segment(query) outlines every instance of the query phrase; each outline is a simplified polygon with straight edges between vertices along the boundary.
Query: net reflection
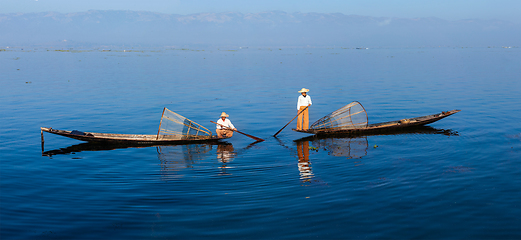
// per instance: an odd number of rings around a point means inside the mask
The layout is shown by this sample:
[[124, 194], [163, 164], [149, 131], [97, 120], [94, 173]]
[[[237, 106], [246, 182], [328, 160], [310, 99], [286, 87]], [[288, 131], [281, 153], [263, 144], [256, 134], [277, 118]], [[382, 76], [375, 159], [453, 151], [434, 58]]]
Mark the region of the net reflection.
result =
[[204, 144], [193, 144], [189, 145], [163, 146], [157, 146], [158, 158], [161, 163], [161, 167], [162, 171], [176, 171], [180, 169], [188, 168], [192, 168], [197, 162], [203, 159], [203, 154], [208, 152], [212, 150], [212, 145]]
[[329, 155], [340, 157], [345, 157], [348, 159], [354, 159], [361, 158], [367, 155], [368, 142], [366, 137], [360, 137], [358, 138], [333, 138], [317, 139], [312, 141], [314, 147], [327, 150]]
[[316, 151], [325, 150], [329, 152], [327, 154], [338, 157], [345, 157], [348, 159], [358, 159], [367, 155], [368, 145], [367, 137], [358, 137], [354, 138], [323, 138], [321, 139], [317, 138], [310, 140], [302, 140], [296, 141], [297, 146], [298, 166], [301, 182], [310, 182], [315, 176], [312, 169], [310, 159], [310, 151]]
[[182, 177], [181, 171], [188, 168], [194, 168], [194, 166], [199, 164], [204, 161], [211, 158], [212, 153], [216, 146], [217, 157], [217, 158], [222, 165], [218, 168], [220, 169], [219, 175], [231, 175], [226, 172], [227, 164], [232, 161], [236, 154], [231, 143], [219, 143], [217, 146], [210, 144], [193, 144], [187, 145], [165, 146], [157, 146], [158, 158], [161, 163], [161, 175], [163, 180], [173, 179]]

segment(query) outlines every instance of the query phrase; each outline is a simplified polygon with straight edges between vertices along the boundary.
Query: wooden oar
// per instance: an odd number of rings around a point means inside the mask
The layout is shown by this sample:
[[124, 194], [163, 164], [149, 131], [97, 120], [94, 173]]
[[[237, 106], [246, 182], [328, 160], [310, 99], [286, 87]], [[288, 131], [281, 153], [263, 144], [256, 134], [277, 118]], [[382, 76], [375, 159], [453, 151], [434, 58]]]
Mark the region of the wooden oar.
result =
[[275, 137], [287, 126], [298, 116], [310, 106], [307, 106], [301, 111], [290, 121], [282, 128], [276, 133], [273, 135]]
[[265, 140], [251, 135], [241, 132], [240, 131], [231, 129], [221, 124], [217, 123], [213, 121], [209, 121], [211, 122], [215, 124], [216, 124], [220, 125], [226, 129], [227, 129], [238, 132], [239, 133], [249, 137], [257, 141], [265, 141]]

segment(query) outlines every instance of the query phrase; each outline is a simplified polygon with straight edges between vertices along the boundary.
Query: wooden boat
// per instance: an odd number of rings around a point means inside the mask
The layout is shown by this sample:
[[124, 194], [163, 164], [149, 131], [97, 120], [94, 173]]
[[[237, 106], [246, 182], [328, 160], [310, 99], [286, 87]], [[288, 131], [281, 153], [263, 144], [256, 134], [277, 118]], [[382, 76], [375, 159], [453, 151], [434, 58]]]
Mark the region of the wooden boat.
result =
[[430, 115], [413, 118], [373, 124], [368, 124], [367, 115], [364, 108], [357, 102], [353, 102], [326, 116], [311, 125], [309, 129], [305, 130], [299, 130], [293, 129], [294, 131], [318, 135], [332, 135], [336, 134], [351, 135], [357, 135], [395, 131], [421, 126], [432, 123], [461, 111], [462, 110], [453, 110]]
[[184, 117], [165, 108], [164, 108], [158, 132], [159, 133], [151, 135], [135, 134], [119, 134], [105, 133], [83, 132], [75, 130], [71, 131], [61, 130], [45, 127], [41, 127], [42, 141], [43, 143], [43, 132], [46, 132], [83, 141], [99, 143], [126, 144], [151, 145], [152, 144], [171, 144], [194, 143], [217, 141], [225, 138], [219, 138], [211, 133], [208, 129]]
[[63, 136], [83, 141], [91, 142], [95, 142], [102, 143], [100, 142], [119, 144], [166, 144], [177, 143], [202, 142], [217, 141], [225, 138], [219, 138], [216, 136], [191, 136], [175, 135], [161, 136], [158, 139], [157, 135], [129, 134], [120, 134], [102, 133], [86, 132], [82, 132], [75, 130], [71, 131], [61, 130], [51, 128], [41, 127], [41, 131]]

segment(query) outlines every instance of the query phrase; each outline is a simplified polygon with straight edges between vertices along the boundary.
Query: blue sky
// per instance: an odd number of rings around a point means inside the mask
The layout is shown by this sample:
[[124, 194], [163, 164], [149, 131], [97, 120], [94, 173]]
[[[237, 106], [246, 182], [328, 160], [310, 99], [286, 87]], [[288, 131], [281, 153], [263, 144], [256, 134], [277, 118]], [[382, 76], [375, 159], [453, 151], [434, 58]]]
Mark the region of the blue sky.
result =
[[424, 17], [436, 17], [448, 20], [457, 20], [470, 18], [507, 20], [521, 24], [521, 0], [355, 0], [259, 0], [255, 1], [239, 0], [110, 0], [2, 0], [0, 13], [33, 12], [39, 12], [54, 11], [63, 13], [76, 12], [81, 12], [89, 10], [123, 10], [148, 11], [172, 14], [188, 14], [206, 12], [226, 12], [230, 11], [248, 13], [277, 10], [288, 12], [311, 12], [352, 14], [379, 17], [403, 17], [407, 18]]

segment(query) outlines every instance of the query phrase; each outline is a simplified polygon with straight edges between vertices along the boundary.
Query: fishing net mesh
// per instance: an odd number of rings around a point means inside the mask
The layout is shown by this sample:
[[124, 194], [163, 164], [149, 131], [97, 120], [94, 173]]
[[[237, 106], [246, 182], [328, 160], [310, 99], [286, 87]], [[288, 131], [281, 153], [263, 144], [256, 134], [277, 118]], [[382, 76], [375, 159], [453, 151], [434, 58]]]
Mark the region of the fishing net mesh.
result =
[[208, 129], [195, 122], [192, 121], [166, 108], [164, 108], [163, 114], [161, 119], [160, 126], [158, 133], [158, 138], [171, 138], [171, 136], [182, 136], [183, 139], [189, 139], [194, 138], [198, 139], [205, 138], [210, 138], [212, 134]]
[[360, 103], [355, 101], [331, 113], [320, 119], [311, 125], [309, 129], [319, 130], [323, 129], [334, 130], [351, 129], [355, 129], [366, 128], [368, 124], [368, 120], [366, 111]]

